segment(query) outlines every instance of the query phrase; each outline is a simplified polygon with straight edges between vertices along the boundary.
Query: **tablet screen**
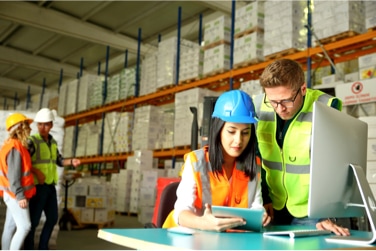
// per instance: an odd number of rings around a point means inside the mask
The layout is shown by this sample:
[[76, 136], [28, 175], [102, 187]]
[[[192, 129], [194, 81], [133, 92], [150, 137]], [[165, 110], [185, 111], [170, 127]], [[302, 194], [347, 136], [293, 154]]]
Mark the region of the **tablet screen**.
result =
[[218, 217], [239, 217], [245, 219], [246, 223], [245, 225], [237, 227], [236, 229], [241, 229], [255, 231], [260, 232], [262, 229], [262, 222], [264, 211], [264, 209], [260, 209], [238, 208], [234, 207], [218, 206], [212, 206], [212, 214]]

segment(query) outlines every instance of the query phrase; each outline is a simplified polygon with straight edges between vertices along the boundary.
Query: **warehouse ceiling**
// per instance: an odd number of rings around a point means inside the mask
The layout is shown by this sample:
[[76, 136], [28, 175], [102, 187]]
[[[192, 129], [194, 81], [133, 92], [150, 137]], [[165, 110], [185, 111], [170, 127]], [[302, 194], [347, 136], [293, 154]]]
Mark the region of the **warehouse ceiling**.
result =
[[[0, 1], [0, 97], [12, 100], [17, 99], [24, 100], [29, 92], [31, 95], [42, 93], [42, 90], [57, 89], [60, 81], [65, 82], [77, 78], [78, 74], [84, 73], [104, 74], [107, 67], [108, 77], [117, 73], [126, 66], [132, 66], [136, 64], [138, 51], [141, 59], [156, 50], [158, 41], [177, 35], [179, 19], [180, 23], [181, 38], [199, 42], [199, 36], [200, 18], [203, 24], [225, 13], [231, 15], [232, 1]], [[236, 8], [244, 5], [252, 1], [236, 1]]]

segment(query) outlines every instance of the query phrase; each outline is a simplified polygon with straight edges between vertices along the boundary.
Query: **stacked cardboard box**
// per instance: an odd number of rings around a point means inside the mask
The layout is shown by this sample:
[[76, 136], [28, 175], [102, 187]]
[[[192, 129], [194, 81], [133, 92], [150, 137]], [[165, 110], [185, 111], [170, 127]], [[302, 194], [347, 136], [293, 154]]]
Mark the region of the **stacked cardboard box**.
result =
[[305, 26], [307, 22], [305, 7], [307, 7], [307, 1], [270, 1], [265, 1], [264, 38], [264, 56], [266, 56], [291, 49], [301, 50], [306, 48], [307, 40], [307, 30]]
[[256, 63], [260, 61], [264, 61], [263, 51], [264, 37], [263, 31], [264, 27], [264, 2], [260, 1], [256, 1], [247, 5], [236, 10], [235, 19], [234, 44], [234, 65], [240, 65], [246, 63]]
[[99, 178], [83, 178], [76, 181], [68, 190], [67, 202], [68, 202], [67, 206], [75, 216], [75, 218], [79, 224], [99, 224], [108, 223], [114, 220], [115, 214], [115, 209], [112, 188], [109, 183]]
[[[317, 36], [319, 40], [338, 35], [345, 32], [352, 31], [356, 33], [360, 34], [365, 32], [365, 8], [364, 1], [357, 1], [346, 0], [342, 1], [314, 1], [314, 10], [312, 16], [312, 25]], [[316, 39], [315, 37], [311, 38], [315, 41]]]
[[140, 86], [139, 95], [141, 96], [152, 93], [156, 92], [157, 88], [157, 72], [158, 54], [156, 51], [155, 53], [149, 54], [142, 60], [141, 67], [142, 69], [140, 79]]
[[[177, 61], [178, 57], [181, 57], [182, 53], [198, 45], [188, 40], [182, 39], [179, 40], [180, 46], [179, 51], [180, 53], [178, 54], [178, 37], [172, 37], [162, 41], [158, 43], [157, 64], [157, 80], [156, 85], [157, 89], [172, 85], [177, 83], [178, 78], [177, 74], [179, 73], [177, 70]], [[183, 65], [187, 62], [182, 62], [179, 66], [179, 70], [181, 65]], [[199, 62], [195, 60], [194, 64], [198, 64]]]
[[203, 75], [207, 75], [214, 74], [217, 72], [226, 71], [230, 69], [230, 60], [231, 26], [231, 19], [228, 15], [224, 15], [209, 22], [204, 25], [204, 60]]
[[376, 27], [376, 2], [374, 1], [364, 1], [365, 7], [365, 28], [368, 29], [372, 29]]
[[101, 83], [101, 77], [97, 75], [93, 74], [85, 74], [80, 78], [79, 85], [79, 97], [77, 101], [77, 112], [84, 111], [88, 109], [89, 109], [89, 102], [90, 96], [89, 92], [90, 90], [90, 86], [94, 85], [97, 83]]

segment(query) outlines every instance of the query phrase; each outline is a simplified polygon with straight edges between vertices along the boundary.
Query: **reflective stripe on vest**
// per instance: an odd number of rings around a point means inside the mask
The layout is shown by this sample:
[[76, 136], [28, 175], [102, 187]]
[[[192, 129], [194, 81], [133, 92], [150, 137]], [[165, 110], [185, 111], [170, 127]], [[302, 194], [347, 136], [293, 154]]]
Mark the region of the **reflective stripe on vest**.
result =
[[[313, 101], [323, 102], [330, 106], [334, 97], [317, 90], [307, 89], [303, 106], [300, 111], [291, 123], [286, 133], [282, 150], [279, 146], [276, 140], [276, 114], [273, 108], [267, 107], [263, 102], [263, 94], [254, 99], [260, 102], [256, 106], [259, 121], [257, 125], [257, 133], [259, 148], [262, 158], [262, 166], [266, 172], [266, 181], [269, 187], [269, 195], [272, 200], [274, 209], [281, 210], [285, 205], [291, 214], [296, 217], [303, 217], [307, 215], [309, 185], [310, 163], [310, 150], [312, 123], [312, 119]], [[341, 103], [339, 100], [339, 105], [341, 108]]]
[[[49, 146], [42, 138], [38, 133], [30, 137], [34, 144], [35, 148], [35, 152], [32, 157], [32, 163], [33, 167], [39, 169], [45, 176], [45, 184], [57, 184], [58, 180], [58, 176], [56, 164], [57, 156], [57, 145], [56, 141], [52, 138]], [[36, 177], [34, 177], [35, 184], [38, 184], [38, 181]]]
[[36, 191], [34, 184], [33, 177], [31, 170], [31, 161], [29, 153], [26, 148], [22, 145], [20, 141], [15, 139], [8, 139], [4, 144], [0, 152], [0, 189], [7, 192], [12, 198], [16, 198], [15, 193], [10, 190], [10, 186], [9, 181], [7, 177], [8, 172], [8, 168], [7, 157], [9, 153], [13, 148], [19, 151], [21, 159], [21, 185], [24, 191], [24, 196], [28, 199], [35, 195]]

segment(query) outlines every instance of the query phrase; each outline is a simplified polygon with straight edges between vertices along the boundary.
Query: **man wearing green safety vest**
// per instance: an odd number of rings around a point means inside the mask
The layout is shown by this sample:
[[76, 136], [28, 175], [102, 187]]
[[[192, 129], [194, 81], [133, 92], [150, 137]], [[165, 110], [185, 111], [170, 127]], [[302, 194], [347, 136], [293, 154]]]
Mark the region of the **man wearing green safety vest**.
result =
[[320, 229], [330, 230], [337, 235], [349, 235], [349, 229], [337, 226], [334, 222], [329, 220], [311, 219], [307, 217], [310, 174], [310, 150], [313, 104], [316, 100], [341, 111], [342, 104], [340, 100], [321, 91], [307, 88], [303, 70], [297, 62], [289, 59], [282, 59], [274, 61], [267, 66], [260, 77], [260, 83], [265, 93], [257, 96], [254, 100], [259, 121], [257, 125], [257, 135], [259, 151], [262, 161], [262, 189], [264, 206], [272, 218], [272, 225], [313, 225]]
[[29, 250], [34, 248], [34, 240], [35, 230], [39, 223], [43, 211], [47, 219], [46, 220], [41, 233], [38, 248], [40, 250], [44, 250], [49, 249], [48, 245], [53, 229], [57, 222], [58, 218], [58, 208], [56, 187], [54, 186], [58, 184], [58, 174], [57, 165], [62, 166], [72, 165], [75, 167], [80, 165], [80, 160], [75, 158], [71, 159], [64, 159], [60, 154], [58, 150], [57, 143], [54, 138], [50, 135], [50, 131], [53, 126], [54, 116], [53, 112], [47, 108], [42, 108], [36, 115], [34, 121], [37, 123], [38, 133], [31, 136], [28, 142], [28, 148], [32, 161], [32, 172], [34, 176], [34, 183], [36, 186], [36, 195], [30, 199], [29, 205], [31, 224], [31, 229], [24, 242], [24, 249]]

